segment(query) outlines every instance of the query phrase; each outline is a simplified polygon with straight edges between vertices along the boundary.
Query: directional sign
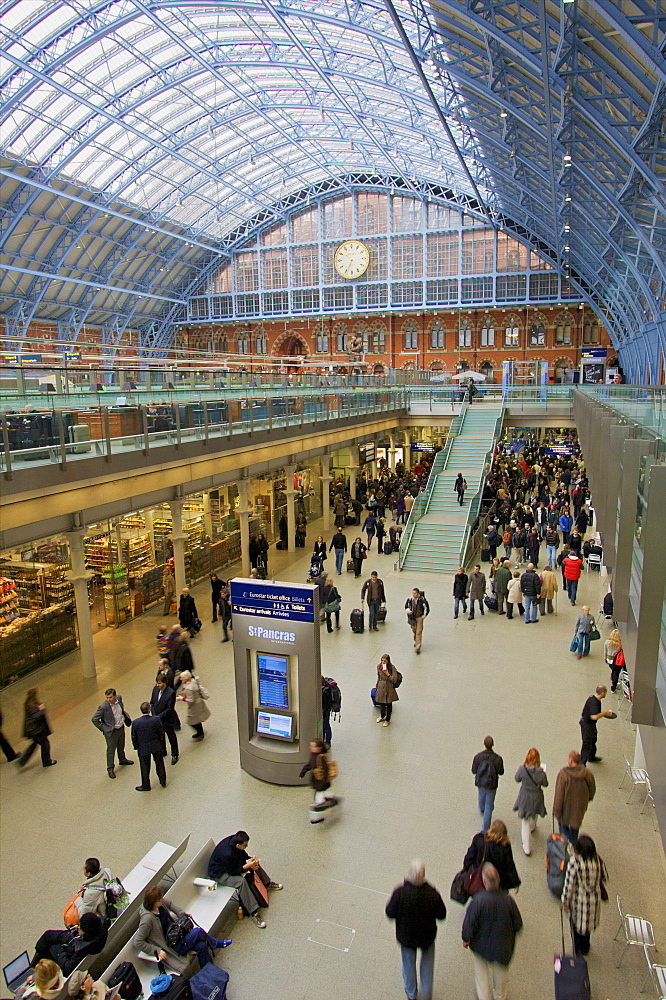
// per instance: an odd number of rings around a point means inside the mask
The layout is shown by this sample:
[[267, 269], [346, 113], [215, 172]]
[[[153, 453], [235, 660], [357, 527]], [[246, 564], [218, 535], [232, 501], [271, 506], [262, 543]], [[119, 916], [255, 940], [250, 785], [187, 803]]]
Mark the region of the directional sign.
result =
[[268, 619], [272, 618], [287, 621], [314, 622], [315, 618], [313, 588], [309, 587], [299, 588], [289, 584], [273, 583], [251, 580], [231, 580], [231, 608], [233, 613]]

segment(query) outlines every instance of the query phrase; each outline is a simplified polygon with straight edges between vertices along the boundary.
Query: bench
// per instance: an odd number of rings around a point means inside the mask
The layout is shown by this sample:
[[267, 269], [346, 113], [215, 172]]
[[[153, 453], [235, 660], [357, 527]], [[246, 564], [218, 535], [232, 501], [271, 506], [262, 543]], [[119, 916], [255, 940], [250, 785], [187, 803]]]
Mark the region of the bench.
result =
[[[176, 848], [162, 842], [157, 842], [128, 874], [121, 880], [129, 896], [128, 905], [110, 926], [106, 944], [98, 955], [85, 957], [73, 971], [87, 969], [95, 979], [99, 977], [99, 971], [107, 966], [111, 959], [135, 932], [138, 919], [138, 913], [146, 889], [151, 885], [159, 883], [175, 865], [188, 847], [189, 833]], [[66, 988], [58, 997], [66, 997]]]
[[[231, 887], [218, 885], [215, 891], [194, 885], [194, 879], [207, 877], [208, 861], [215, 847], [215, 842], [211, 837], [190, 862], [165, 895], [175, 904], [191, 915], [196, 924], [210, 933], [216, 925], [220, 923], [225, 912], [235, 907], [236, 891]], [[143, 952], [139, 952], [134, 948], [132, 939], [138, 927], [138, 911], [132, 922], [131, 937], [99, 977], [106, 983], [121, 962], [128, 961], [133, 963], [140, 978], [145, 996], [150, 996], [150, 982], [158, 973], [156, 957]]]

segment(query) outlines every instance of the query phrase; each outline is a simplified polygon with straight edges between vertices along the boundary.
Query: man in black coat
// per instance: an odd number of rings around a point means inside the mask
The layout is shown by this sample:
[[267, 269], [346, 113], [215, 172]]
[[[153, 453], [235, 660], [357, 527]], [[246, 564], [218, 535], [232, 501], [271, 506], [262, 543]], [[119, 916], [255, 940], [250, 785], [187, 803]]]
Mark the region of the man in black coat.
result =
[[[425, 867], [422, 861], [416, 859], [411, 862], [404, 883], [395, 889], [385, 908], [386, 916], [396, 920], [396, 937], [401, 948], [403, 983], [408, 1000], [416, 1000], [417, 992], [421, 1000], [430, 1000], [432, 993], [434, 966], [435, 940], [437, 933], [437, 921], [446, 919], [446, 907], [439, 892], [425, 880]], [[421, 949], [420, 973], [421, 977], [420, 990], [417, 985], [416, 965], [417, 949]]]
[[522, 917], [513, 897], [501, 891], [499, 875], [493, 865], [485, 863], [482, 874], [484, 889], [474, 895], [466, 913], [462, 929], [462, 945], [471, 950], [474, 963], [477, 998], [487, 998], [505, 996], [508, 977], [508, 967], [513, 955], [516, 936], [523, 926]]
[[[171, 764], [175, 765], [179, 758], [179, 749], [176, 732], [176, 726], [178, 718], [175, 708], [175, 690], [169, 686], [167, 674], [160, 671], [156, 678], [156, 684], [151, 695], [150, 704], [152, 716], [159, 719], [162, 724], [165, 734], [169, 741], [171, 752]], [[162, 755], [166, 756], [166, 746], [163, 742]]]
[[66, 930], [48, 930], [43, 933], [35, 945], [35, 954], [30, 964], [35, 967], [40, 959], [50, 959], [59, 965], [66, 978], [85, 957], [99, 954], [105, 946], [107, 938], [107, 930], [100, 916], [96, 913], [85, 913], [81, 916], [79, 926]]
[[467, 614], [467, 605], [466, 598], [468, 581], [468, 577], [461, 566], [454, 578], [453, 590], [454, 604], [454, 619], [458, 619], [460, 602], [462, 601], [463, 613]]
[[138, 753], [141, 773], [141, 785], [135, 788], [139, 791], [150, 791], [150, 768], [151, 756], [154, 761], [159, 781], [162, 787], [166, 787], [166, 773], [163, 754], [164, 738], [164, 728], [159, 718], [150, 716], [151, 706], [149, 702], [143, 702], [140, 707], [142, 715], [132, 722], [131, 731], [132, 744]]

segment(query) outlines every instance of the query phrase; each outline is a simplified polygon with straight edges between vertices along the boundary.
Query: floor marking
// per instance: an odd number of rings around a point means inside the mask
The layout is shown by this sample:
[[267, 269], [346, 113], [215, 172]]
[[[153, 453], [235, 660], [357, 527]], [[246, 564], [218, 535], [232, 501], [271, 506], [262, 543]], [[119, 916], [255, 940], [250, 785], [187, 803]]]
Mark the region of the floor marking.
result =
[[324, 947], [326, 947], [346, 953], [349, 952], [355, 936], [356, 930], [348, 926], [339, 924], [316, 918], [315, 923], [324, 923], [334, 927], [339, 927], [351, 931], [351, 938], [347, 947], [341, 948], [335, 946], [315, 939], [308, 935], [307, 942], [316, 943]]
[[328, 878], [327, 880], [340, 884], [362, 889], [379, 894], [386, 896], [390, 894], [381, 891], [372, 889], [355, 883], [351, 883], [331, 878]]

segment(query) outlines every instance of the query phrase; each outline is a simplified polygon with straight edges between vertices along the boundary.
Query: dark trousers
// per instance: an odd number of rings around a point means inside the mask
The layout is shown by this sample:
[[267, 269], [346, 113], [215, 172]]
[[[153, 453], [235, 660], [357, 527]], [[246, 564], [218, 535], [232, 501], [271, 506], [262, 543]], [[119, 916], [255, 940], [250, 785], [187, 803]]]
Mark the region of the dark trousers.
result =
[[470, 613], [469, 617], [473, 619], [475, 615], [475, 603], [478, 601], [480, 613], [483, 615], [485, 614], [484, 607], [482, 599], [474, 599], [470, 598]]
[[332, 741], [332, 732], [330, 722], [330, 712], [324, 710], [323, 715], [323, 740], [326, 744], [330, 745]]
[[379, 703], [380, 712], [381, 718], [387, 721], [391, 721], [392, 711], [392, 703]]
[[[43, 736], [32, 740], [29, 746], [20, 757], [19, 762], [19, 766], [23, 766], [29, 761], [38, 745], [41, 750], [41, 755], [42, 765], [46, 766], [50, 763], [51, 757], [49, 740], [47, 736]], [[14, 758], [8, 757], [8, 760]]]
[[564, 837], [572, 844], [574, 844], [578, 838], [579, 828], [569, 827], [558, 821], [559, 832], [560, 836]]
[[151, 757], [155, 763], [155, 767], [159, 781], [162, 786], [166, 786], [166, 771], [164, 762], [164, 758], [161, 752], [148, 755], [139, 754], [139, 759], [141, 775], [141, 787], [150, 789], [150, 777]]
[[623, 667], [614, 663], [611, 667], [611, 691], [615, 691], [617, 687], [619, 680], [620, 673]]
[[[512, 619], [513, 615], [514, 603], [507, 601], [507, 618]], [[522, 603], [517, 603], [518, 610], [521, 617], [524, 615], [524, 607]]]
[[596, 757], [597, 743], [597, 727], [595, 723], [589, 723], [581, 721], [580, 723], [582, 740], [581, 753], [581, 763], [586, 764]]
[[60, 964], [63, 958], [64, 947], [69, 940], [70, 936], [69, 931], [63, 930], [47, 930], [41, 936], [36, 943], [35, 948], [35, 954], [31, 962], [32, 967], [36, 966], [37, 962], [42, 959], [48, 959], [56, 962]]
[[[14, 761], [19, 755], [14, 750], [9, 742], [0, 730], [0, 748], [9, 762]], [[620, 669], [618, 668], [618, 674]]]
[[125, 726], [120, 727], [104, 734], [107, 745], [107, 768], [112, 769], [115, 764], [115, 756], [117, 750], [118, 759], [120, 763], [124, 762], [127, 758], [125, 752]]
[[192, 929], [174, 949], [178, 955], [183, 956], [193, 950], [196, 954], [201, 968], [208, 964], [212, 964], [213, 960], [210, 954], [210, 949], [214, 949], [218, 944], [218, 940], [204, 931], [201, 927], [196, 927]]
[[218, 615], [219, 601], [214, 598], [213, 596], [212, 601], [212, 621], [214, 622], [218, 620]]
[[580, 934], [571, 921], [572, 936], [576, 955], [586, 956], [589, 952], [590, 948], [590, 933]]
[[[164, 727], [165, 737], [168, 739], [172, 756], [179, 756], [179, 749], [177, 737], [175, 729]], [[164, 741], [163, 755], [166, 755], [166, 741]]]
[[333, 632], [331, 615], [334, 614], [336, 622], [336, 628], [339, 629], [340, 625], [339, 626], [340, 616], [340, 612], [339, 610], [335, 612], [325, 612], [327, 631], [329, 632]]
[[231, 624], [231, 615], [227, 614], [222, 616], [222, 627], [225, 639], [227, 639], [228, 635], [227, 631]]
[[195, 731], [194, 735], [200, 736], [204, 736], [203, 723], [198, 723], [191, 726]]

